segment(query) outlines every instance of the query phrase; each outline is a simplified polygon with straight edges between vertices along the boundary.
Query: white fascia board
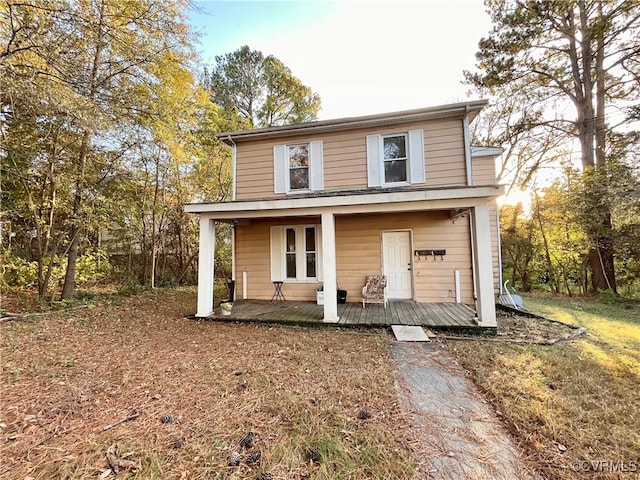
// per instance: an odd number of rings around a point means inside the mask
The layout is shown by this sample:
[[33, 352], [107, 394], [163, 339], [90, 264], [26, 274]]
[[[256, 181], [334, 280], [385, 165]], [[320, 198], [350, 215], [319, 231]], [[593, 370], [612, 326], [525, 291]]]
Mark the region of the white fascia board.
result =
[[500, 147], [487, 147], [471, 146], [471, 156], [474, 157], [497, 156], [501, 155], [504, 151], [504, 149]]
[[356, 195], [276, 199], [272, 200], [185, 204], [185, 212], [190, 213], [197, 213], [208, 217], [222, 220], [229, 219], [318, 215], [329, 209], [335, 213], [365, 213], [427, 210], [470, 207], [481, 199], [497, 197], [504, 193], [504, 186], [500, 185], [464, 188], [362, 194]]
[[234, 142], [275, 138], [286, 136], [307, 135], [347, 129], [357, 129], [389, 124], [405, 123], [409, 122], [439, 118], [469, 115], [469, 121], [473, 121], [478, 112], [488, 103], [487, 99], [472, 101], [411, 110], [391, 112], [380, 114], [309, 122], [241, 131], [225, 132], [215, 135], [219, 139], [230, 146]]

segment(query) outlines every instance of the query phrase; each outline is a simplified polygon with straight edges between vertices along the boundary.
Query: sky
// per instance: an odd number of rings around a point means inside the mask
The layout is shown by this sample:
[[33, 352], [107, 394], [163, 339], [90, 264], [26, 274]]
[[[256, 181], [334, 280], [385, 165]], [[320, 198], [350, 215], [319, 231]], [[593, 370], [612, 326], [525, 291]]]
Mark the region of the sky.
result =
[[320, 95], [322, 108], [318, 115], [321, 120], [380, 113], [448, 104], [477, 98], [467, 96], [468, 87], [461, 84], [464, 69], [474, 69], [478, 40], [489, 33], [491, 25], [481, 0], [366, 1], [362, 0], [273, 2], [267, 1], [208, 1], [196, 1], [196, 9], [190, 12], [191, 25], [200, 36], [197, 48], [205, 65], [215, 65], [215, 56], [233, 52], [244, 45], [280, 59], [302, 83]]

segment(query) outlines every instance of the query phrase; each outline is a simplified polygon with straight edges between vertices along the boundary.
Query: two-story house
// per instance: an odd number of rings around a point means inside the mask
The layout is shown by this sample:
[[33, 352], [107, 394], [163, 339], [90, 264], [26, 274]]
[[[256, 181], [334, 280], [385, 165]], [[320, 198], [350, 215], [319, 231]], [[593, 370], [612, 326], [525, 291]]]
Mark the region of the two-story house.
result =
[[469, 125], [487, 102], [480, 100], [428, 108], [219, 134], [218, 138], [232, 148], [234, 191], [232, 201], [216, 203], [193, 203], [185, 206], [186, 211], [200, 215], [199, 266], [197, 317], [208, 317], [213, 311], [214, 248], [215, 222], [230, 222], [233, 226], [233, 273], [236, 299], [272, 299], [275, 281], [282, 281], [287, 300], [315, 301], [317, 288], [324, 287], [324, 322], [337, 322], [337, 289], [346, 290], [349, 302], [360, 302], [365, 275], [386, 275], [388, 299], [421, 302], [460, 302], [474, 306], [480, 327], [495, 327], [495, 294], [500, 284], [499, 245], [496, 199], [504, 190], [495, 181], [494, 161], [501, 149], [471, 147]]

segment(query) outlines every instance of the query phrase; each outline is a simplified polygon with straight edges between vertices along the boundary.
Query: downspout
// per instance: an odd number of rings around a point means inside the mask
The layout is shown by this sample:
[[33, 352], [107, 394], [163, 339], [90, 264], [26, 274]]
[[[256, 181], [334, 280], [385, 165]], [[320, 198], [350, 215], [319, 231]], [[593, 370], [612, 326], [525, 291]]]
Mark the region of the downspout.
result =
[[228, 140], [232, 145], [232, 201], [236, 201], [236, 153], [237, 147], [231, 136], [229, 134]]
[[503, 286], [502, 259], [501, 248], [500, 219], [499, 210], [496, 204], [496, 221], [497, 229], [496, 233], [497, 237], [498, 259], [498, 264], [499, 286], [499, 293], [503, 295]]
[[469, 109], [468, 104], [465, 108], [465, 114], [463, 118], [463, 132], [465, 148], [465, 156], [466, 174], [467, 186], [473, 186], [472, 174], [471, 151], [471, 146], [469, 120]]
[[[232, 201], [236, 201], [236, 156], [237, 146], [229, 134], [228, 139], [232, 146]], [[236, 238], [235, 231], [236, 227], [235, 223], [231, 225], [232, 235], [231, 241], [232, 243], [232, 281], [236, 282]], [[243, 289], [245, 289], [245, 285], [243, 283]]]

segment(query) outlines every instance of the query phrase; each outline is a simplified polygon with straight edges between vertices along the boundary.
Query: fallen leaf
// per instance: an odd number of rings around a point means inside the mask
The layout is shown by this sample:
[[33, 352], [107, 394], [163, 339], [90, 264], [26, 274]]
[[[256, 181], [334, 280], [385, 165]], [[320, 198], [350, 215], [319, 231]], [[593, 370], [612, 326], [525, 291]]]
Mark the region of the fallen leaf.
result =
[[107, 469], [100, 474], [99, 479], [102, 480], [103, 480], [110, 476], [113, 472], [111, 469]]

